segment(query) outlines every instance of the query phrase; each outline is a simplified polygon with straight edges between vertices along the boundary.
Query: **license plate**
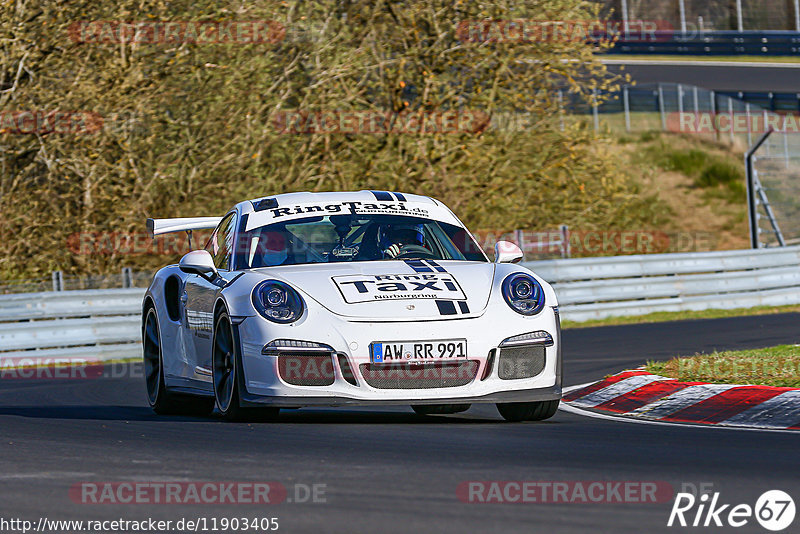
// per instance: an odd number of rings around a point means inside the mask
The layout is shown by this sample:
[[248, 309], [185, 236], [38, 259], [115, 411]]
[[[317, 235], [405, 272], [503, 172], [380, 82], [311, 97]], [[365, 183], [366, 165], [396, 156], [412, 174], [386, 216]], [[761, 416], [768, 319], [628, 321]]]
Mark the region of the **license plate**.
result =
[[371, 362], [377, 364], [406, 363], [438, 362], [442, 361], [463, 360], [467, 358], [467, 344], [465, 339], [451, 339], [447, 340], [423, 341], [377, 342], [371, 343]]

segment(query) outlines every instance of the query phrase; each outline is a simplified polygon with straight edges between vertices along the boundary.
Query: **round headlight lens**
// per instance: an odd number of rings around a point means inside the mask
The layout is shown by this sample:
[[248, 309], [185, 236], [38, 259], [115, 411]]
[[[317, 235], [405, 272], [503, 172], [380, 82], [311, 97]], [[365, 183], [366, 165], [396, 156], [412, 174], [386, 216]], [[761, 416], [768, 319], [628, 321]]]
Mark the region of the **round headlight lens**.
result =
[[257, 285], [252, 294], [253, 305], [260, 315], [271, 321], [278, 323], [290, 323], [296, 321], [302, 316], [304, 309], [304, 302], [298, 293], [287, 284], [274, 280], [267, 280]]
[[533, 292], [533, 286], [529, 281], [525, 280], [521, 280], [514, 283], [512, 287], [513, 292], [517, 298], [522, 299], [526, 299], [530, 297]]
[[266, 299], [267, 303], [271, 306], [279, 306], [286, 301], [286, 292], [282, 289], [274, 287], [267, 292]]
[[541, 285], [536, 279], [529, 275], [524, 273], [516, 273], [509, 276], [503, 281], [502, 290], [504, 298], [510, 307], [515, 311], [524, 315], [533, 315], [538, 313], [544, 308], [545, 302], [544, 290]]

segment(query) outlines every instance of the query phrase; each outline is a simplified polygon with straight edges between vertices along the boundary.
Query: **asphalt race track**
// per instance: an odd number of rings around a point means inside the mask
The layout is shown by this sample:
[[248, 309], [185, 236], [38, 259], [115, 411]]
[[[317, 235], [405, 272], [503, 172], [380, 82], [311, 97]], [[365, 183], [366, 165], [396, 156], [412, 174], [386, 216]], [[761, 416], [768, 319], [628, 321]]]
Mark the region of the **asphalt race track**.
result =
[[[0, 516], [28, 519], [172, 519], [206, 517], [279, 517], [280, 532], [446, 532], [450, 533], [513, 532], [637, 532], [700, 530], [665, 527], [673, 500], [656, 504], [474, 504], [461, 502], [455, 494], [460, 482], [477, 480], [582, 481], [668, 481], [677, 492], [683, 484], [712, 484], [722, 503], [754, 503], [765, 490], [781, 489], [800, 499], [800, 434], [625, 423], [562, 413], [543, 423], [504, 424], [492, 406], [478, 407], [457, 416], [419, 417], [406, 408], [289, 411], [282, 413], [280, 423], [234, 424], [211, 419], [154, 416], [146, 404], [142, 379], [130, 376], [87, 380], [0, 379]], [[800, 313], [768, 316], [571, 330], [564, 335], [566, 385], [582, 384], [653, 358], [728, 348], [745, 348], [797, 342]], [[258, 507], [253, 505], [85, 504], [71, 500], [68, 488], [83, 481], [276, 481], [291, 489], [294, 484], [325, 484], [324, 503], [286, 503]], [[752, 518], [742, 532], [765, 532]], [[125, 366], [125, 375], [139, 374], [138, 366]]]
[[[650, 64], [642, 64], [637, 61], [647, 61], [645, 56], [640, 60], [630, 62], [610, 58], [609, 63], [619, 61], [625, 63], [623, 72], [629, 74], [638, 84], [655, 83], [682, 83], [718, 91], [737, 91], [795, 93], [800, 85], [800, 69], [797, 64], [770, 65], [724, 64], [716, 65], [705, 62], [685, 62], [677, 61], [673, 64], [657, 61]], [[619, 64], [609, 64], [609, 71], [620, 73], [621, 68]]]

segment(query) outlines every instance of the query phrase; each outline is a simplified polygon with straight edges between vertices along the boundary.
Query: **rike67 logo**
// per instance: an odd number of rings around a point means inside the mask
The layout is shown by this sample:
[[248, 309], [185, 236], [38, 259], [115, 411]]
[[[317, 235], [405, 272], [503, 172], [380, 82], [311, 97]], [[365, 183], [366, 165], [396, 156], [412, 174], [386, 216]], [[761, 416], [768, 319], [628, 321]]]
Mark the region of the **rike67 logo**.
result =
[[695, 527], [726, 526], [737, 528], [747, 525], [754, 519], [764, 528], [771, 531], [782, 531], [791, 525], [795, 517], [795, 504], [791, 496], [780, 490], [770, 490], [762, 494], [757, 500], [754, 506], [743, 503], [737, 505], [720, 503], [720, 492], [715, 492], [710, 495], [706, 492], [698, 497], [691, 493], [678, 493], [669, 516], [667, 526]]

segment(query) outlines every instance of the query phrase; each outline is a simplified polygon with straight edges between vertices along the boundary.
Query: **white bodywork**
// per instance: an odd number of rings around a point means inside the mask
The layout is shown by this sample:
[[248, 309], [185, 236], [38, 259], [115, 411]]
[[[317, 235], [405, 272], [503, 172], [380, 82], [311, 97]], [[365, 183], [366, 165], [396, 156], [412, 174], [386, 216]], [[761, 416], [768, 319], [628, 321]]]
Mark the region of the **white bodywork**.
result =
[[[176, 264], [158, 270], [145, 296], [145, 307], [154, 306], [158, 317], [163, 357], [164, 381], [169, 390], [212, 396], [211, 351], [215, 315], [224, 308], [234, 324], [243, 373], [239, 392], [245, 405], [300, 406], [362, 404], [414, 404], [539, 401], [561, 399], [561, 344], [556, 296], [549, 284], [521, 266], [487, 261], [436, 260], [439, 267], [423, 274], [453, 288], [448, 298], [460, 302], [455, 314], [443, 315], [434, 298], [372, 299], [352, 289], [358, 280], [392, 276], [413, 277], [421, 274], [405, 260], [385, 260], [295, 265], [236, 270], [221, 269], [213, 282], [199, 275], [182, 272]], [[374, 387], [365, 379], [363, 367], [373, 365], [370, 346], [376, 342], [466, 340], [467, 360], [477, 363], [477, 371], [466, 383], [441, 387]], [[392, 201], [377, 201], [374, 191], [343, 193], [296, 193], [267, 197], [277, 201], [277, 207], [255, 211], [255, 201], [241, 202], [230, 211], [241, 231], [312, 214], [388, 212], [394, 215], [412, 214], [463, 227], [462, 223], [447, 207], [434, 199], [410, 194], [392, 195]], [[293, 340], [316, 343], [332, 348], [331, 367], [335, 377], [329, 385], [292, 385], [279, 374], [279, 354], [266, 354], [265, 345], [275, 340]], [[499, 345], [509, 337], [544, 331], [552, 339], [533, 341], [544, 346], [545, 362], [537, 376], [512, 379], [499, 377], [503, 350]], [[255, 308], [251, 297], [255, 286], [266, 279], [288, 283], [302, 298], [306, 306], [300, 318], [291, 324], [278, 324], [265, 319]], [[513, 311], [502, 295], [501, 284], [508, 275], [521, 272], [534, 276], [545, 291], [545, 307], [537, 315], [527, 316]], [[198, 229], [212, 218], [200, 218], [165, 224], [154, 221], [155, 231]]]

